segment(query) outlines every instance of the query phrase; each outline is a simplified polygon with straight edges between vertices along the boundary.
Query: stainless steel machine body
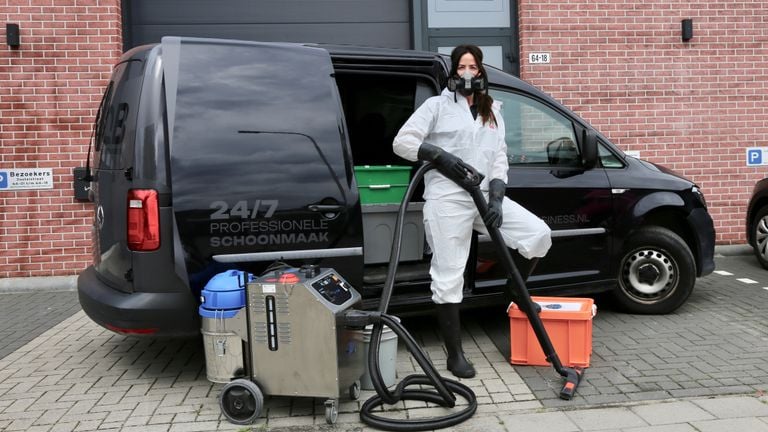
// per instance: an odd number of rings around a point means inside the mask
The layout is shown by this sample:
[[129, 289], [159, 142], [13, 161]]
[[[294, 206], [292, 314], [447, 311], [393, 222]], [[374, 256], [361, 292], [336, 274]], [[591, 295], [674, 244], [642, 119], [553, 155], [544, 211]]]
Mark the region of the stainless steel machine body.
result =
[[364, 372], [364, 345], [362, 332], [347, 329], [341, 321], [343, 312], [360, 304], [361, 295], [332, 269], [321, 269], [313, 266], [296, 270], [270, 273], [247, 284], [248, 344], [252, 380], [262, 388], [265, 394], [289, 396], [323, 397], [336, 400], [356, 384]]

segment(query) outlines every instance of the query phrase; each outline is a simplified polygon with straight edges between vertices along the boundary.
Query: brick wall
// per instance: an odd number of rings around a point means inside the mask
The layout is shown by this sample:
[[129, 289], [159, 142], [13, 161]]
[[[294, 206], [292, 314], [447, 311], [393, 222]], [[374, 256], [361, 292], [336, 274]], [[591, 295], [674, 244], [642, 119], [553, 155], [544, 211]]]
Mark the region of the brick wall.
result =
[[[768, 145], [768, 10], [764, 0], [733, 0], [673, 2], [666, 0], [519, 0], [521, 59], [521, 77], [549, 93], [587, 120], [624, 150], [639, 151], [642, 158], [665, 165], [698, 183], [705, 193], [716, 227], [718, 244], [743, 244], [746, 240], [744, 229], [745, 210], [754, 183], [768, 174], [766, 167], [746, 168], [746, 147]], [[693, 19], [694, 37], [688, 42], [681, 42], [681, 19]], [[528, 53], [547, 52], [552, 55], [550, 64], [528, 64]]]
[[[768, 25], [768, 11], [763, 0], [670, 2], [666, 0], [558, 0], [519, 0], [522, 78], [547, 91], [596, 126], [624, 150], [639, 151], [643, 158], [669, 166], [699, 183], [706, 194], [716, 226], [719, 244], [739, 244], [745, 241], [743, 222], [746, 205], [754, 182], [768, 173], [768, 169], [745, 167], [745, 147], [768, 146]], [[94, 113], [112, 66], [121, 53], [120, 0], [5, 0], [0, 6], [0, 22], [20, 24], [21, 46], [14, 50], [5, 43], [5, 25], [0, 30], [0, 168], [51, 168], [55, 177], [53, 190], [0, 191], [0, 278], [76, 274], [91, 262], [90, 247], [91, 205], [75, 201], [72, 191], [72, 168], [84, 163]], [[685, 44], [680, 39], [680, 20], [692, 17], [695, 37]], [[527, 64], [529, 52], [550, 52], [551, 64]]]
[[[34, 276], [73, 275], [85, 268], [91, 260], [90, 235], [92, 207], [74, 200], [72, 185], [72, 168], [84, 164], [94, 113], [114, 63], [121, 53], [120, 0], [3, 0], [0, 5], [0, 133], [0, 170], [19, 168], [51, 168], [54, 176], [54, 188], [46, 190], [0, 191], [0, 278]], [[8, 47], [5, 36], [5, 23], [18, 23], [20, 28], [21, 44], [18, 48]]]

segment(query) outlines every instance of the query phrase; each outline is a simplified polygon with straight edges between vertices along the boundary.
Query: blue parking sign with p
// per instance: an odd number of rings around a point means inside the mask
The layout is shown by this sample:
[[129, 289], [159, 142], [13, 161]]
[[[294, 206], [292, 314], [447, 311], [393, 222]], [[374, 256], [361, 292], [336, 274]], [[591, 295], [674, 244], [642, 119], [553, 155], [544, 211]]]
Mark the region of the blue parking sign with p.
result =
[[8, 173], [4, 171], [0, 171], [0, 189], [4, 189], [8, 188]]
[[763, 153], [766, 148], [760, 147], [755, 148], [748, 148], [746, 156], [747, 156], [747, 161], [746, 159], [747, 166], [754, 166], [765, 165], [764, 160]]

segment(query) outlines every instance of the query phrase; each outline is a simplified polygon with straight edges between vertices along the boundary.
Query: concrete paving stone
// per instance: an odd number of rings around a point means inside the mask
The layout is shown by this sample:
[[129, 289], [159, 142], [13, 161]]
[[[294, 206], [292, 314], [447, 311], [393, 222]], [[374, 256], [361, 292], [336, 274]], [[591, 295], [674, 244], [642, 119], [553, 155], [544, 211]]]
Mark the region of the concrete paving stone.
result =
[[127, 389], [112, 388], [107, 390], [98, 401], [96, 405], [112, 405], [122, 401], [124, 397], [127, 392]]
[[513, 394], [509, 393], [494, 393], [490, 395], [493, 402], [494, 403], [498, 403], [511, 402], [515, 400]]
[[[92, 398], [84, 400], [78, 400], [68, 411], [68, 415], [78, 415], [88, 413], [93, 406], [94, 406], [96, 402], [100, 397], [100, 395], [93, 395], [99, 397], [95, 398]], [[89, 397], [92, 395], [86, 395]]]
[[[269, 419], [266, 423], [268, 429], [272, 429], [274, 427], [283, 427], [306, 426], [315, 424], [313, 415], [306, 415], [304, 416], [283, 417], [274, 419]], [[264, 423], [263, 419], [261, 419], [255, 423], [254, 428], [258, 429], [259, 425]]]
[[170, 426], [169, 432], [206, 432], [218, 429], [218, 421], [209, 421], [207, 422], [201, 422], [179, 423], [175, 423]]
[[687, 424], [673, 424], [669, 425], [649, 426], [644, 427], [632, 428], [626, 428], [621, 430], [621, 432], [698, 432], [691, 425]]
[[35, 419], [26, 418], [24, 419], [16, 419], [7, 427], [6, 431], [26, 431], [31, 428], [35, 420]]
[[535, 398], [532, 393], [521, 393], [517, 394], [514, 394], [514, 400], [517, 401], [527, 401], [534, 400]]
[[656, 391], [644, 391], [635, 393], [627, 394], [628, 398], [633, 401], [658, 400], [670, 399], [671, 395], [668, 391], [658, 390]]
[[497, 378], [482, 380], [484, 386], [485, 386], [489, 393], [493, 394], [494, 393], [500, 393], [504, 392], [505, 393], [509, 391], [506, 384], [502, 380]]
[[34, 422], [35, 425], [50, 425], [55, 424], [67, 413], [67, 409], [50, 409], [42, 412], [42, 413]]
[[91, 408], [90, 412], [106, 412], [127, 410], [130, 411], [134, 410], [139, 403], [131, 403], [127, 404], [125, 403], [119, 402], [112, 404], [97, 404]]
[[156, 409], [161, 405], [159, 399], [154, 401], [138, 402], [133, 410], [131, 415], [150, 416], [155, 413]]
[[502, 421], [507, 430], [512, 431], [541, 432], [550, 432], [554, 431], [561, 432], [571, 432], [580, 430], [577, 425], [562, 412], [547, 412], [543, 413], [529, 413], [509, 415], [499, 415], [500, 420]]
[[715, 419], [712, 415], [695, 404], [691, 402], [684, 401], [682, 402], [670, 402], [658, 404], [653, 404], [630, 407], [630, 410], [641, 417], [650, 425], [658, 425], [678, 423], [686, 423], [694, 421], [707, 420]]
[[111, 423], [105, 422], [98, 426], [98, 432], [111, 432], [113, 431], [118, 432], [122, 429], [123, 422], [119, 422]]
[[497, 404], [498, 410], [506, 412], [509, 411], [519, 411], [534, 410], [544, 408], [541, 402], [537, 400], [527, 400], [525, 401], [519, 401]]
[[103, 421], [96, 421], [93, 420], [89, 421], [80, 421], [74, 431], [75, 432], [79, 432], [92, 431], [97, 429], [102, 422]]
[[478, 431], [489, 432], [506, 432], [507, 430], [501, 419], [496, 416], [483, 416], [475, 414], [476, 415], [461, 423], [450, 428], [451, 431], [460, 432], [474, 432]]
[[530, 392], [529, 387], [524, 384], [514, 384], [510, 385], [508, 384], [507, 386], [507, 390], [511, 393], [515, 395], [525, 395], [530, 394]]
[[722, 397], [711, 399], [699, 399], [692, 402], [711, 413], [718, 418], [723, 419], [739, 417], [768, 416], [768, 405], [752, 397], [742, 396], [736, 396], [732, 397]]
[[196, 412], [191, 412], [193, 413], [180, 413], [175, 415], [174, 418], [174, 422], [177, 423], [186, 423], [195, 422], [197, 418], [198, 417]]
[[604, 408], [588, 409], [576, 411], [569, 411], [565, 413], [578, 427], [585, 431], [600, 430], [615, 430], [632, 427], [644, 426], [648, 425], [643, 419], [628, 409], [623, 407], [618, 408]]
[[77, 426], [78, 422], [74, 421], [76, 422], [62, 422], [58, 423], [51, 428], [49, 432], [72, 432]]
[[0, 413], [0, 420], [12, 420], [10, 421], [25, 419], [35, 419], [39, 417], [42, 413], [41, 411], [17, 411], [19, 412]]
[[103, 422], [124, 422], [131, 415], [133, 411], [128, 409], [121, 410], [116, 410], [108, 412], [108, 415], [104, 418]]
[[269, 418], [290, 417], [290, 406], [266, 407], [265, 405], [265, 410], [262, 412], [266, 413]]
[[35, 402], [36, 398], [26, 398], [24, 399], [17, 399], [9, 406], [3, 410], [3, 413], [21, 412], [25, 411]]
[[478, 405], [485, 405], [494, 404], [493, 399], [490, 395], [488, 396], [482, 396], [476, 397], [476, 401]]
[[52, 427], [53, 426], [47, 425], [34, 425], [25, 431], [28, 432], [48, 432]]
[[[591, 396], [583, 397], [584, 401], [589, 405], [616, 404], [624, 403], [629, 402], [629, 397], [624, 394], [600, 394]], [[568, 407], [568, 403], [565, 403], [559, 406]], [[567, 402], [569, 401], [562, 401]]]
[[730, 418], [697, 422], [693, 422], [692, 425], [698, 432], [729, 432], [738, 431], [761, 432], [768, 432], [768, 424], [765, 423], [755, 418]]
[[151, 417], [149, 416], [136, 416], [132, 415], [127, 418], [125, 422], [125, 426], [139, 426], [148, 424], [149, 421]]
[[142, 426], [138, 426], [124, 427], [121, 432], [169, 432], [171, 425], [144, 425]]
[[213, 421], [218, 422], [221, 416], [221, 414], [217, 413], [215, 414], [205, 414], [199, 415], [195, 418], [195, 422], [209, 422]]

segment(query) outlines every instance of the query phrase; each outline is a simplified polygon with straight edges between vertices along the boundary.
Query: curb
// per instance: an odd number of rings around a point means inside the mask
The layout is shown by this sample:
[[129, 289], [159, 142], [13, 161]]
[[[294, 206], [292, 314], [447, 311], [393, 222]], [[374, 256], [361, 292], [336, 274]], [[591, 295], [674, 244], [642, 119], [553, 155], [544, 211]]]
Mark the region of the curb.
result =
[[753, 250], [751, 246], [747, 244], [740, 245], [715, 245], [715, 256], [732, 256], [751, 255], [753, 254]]
[[0, 294], [11, 293], [20, 293], [34, 291], [75, 291], [77, 276], [45, 276], [47, 277], [7, 278], [0, 279]]

